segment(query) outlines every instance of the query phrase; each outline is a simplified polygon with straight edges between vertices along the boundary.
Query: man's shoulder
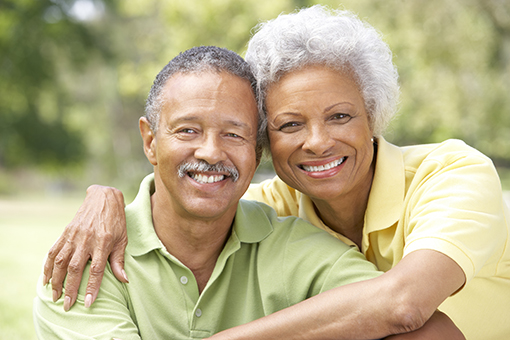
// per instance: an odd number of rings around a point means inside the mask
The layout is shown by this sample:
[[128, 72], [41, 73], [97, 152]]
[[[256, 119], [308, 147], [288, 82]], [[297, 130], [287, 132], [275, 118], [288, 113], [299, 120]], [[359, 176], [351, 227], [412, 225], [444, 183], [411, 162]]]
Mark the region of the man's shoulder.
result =
[[[301, 242], [307, 242], [311, 248], [315, 246], [321, 249], [327, 249], [334, 248], [336, 253], [341, 253], [349, 249], [347, 245], [325, 231], [316, 227], [304, 219], [294, 216], [286, 216], [284, 217], [278, 216], [273, 208], [264, 203], [242, 199], [239, 204], [236, 219], [241, 222], [245, 222], [251, 228], [270, 230], [259, 242], [264, 246], [278, 243], [281, 248], [289, 244], [295, 244]], [[238, 218], [242, 213], [242, 218]]]

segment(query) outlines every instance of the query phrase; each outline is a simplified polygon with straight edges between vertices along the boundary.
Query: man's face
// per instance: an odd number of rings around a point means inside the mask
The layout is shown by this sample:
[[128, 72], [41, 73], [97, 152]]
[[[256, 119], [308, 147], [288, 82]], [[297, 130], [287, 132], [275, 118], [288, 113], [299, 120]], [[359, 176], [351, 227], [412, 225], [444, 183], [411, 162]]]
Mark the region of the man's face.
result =
[[161, 94], [163, 102], [157, 134], [153, 136], [146, 121], [142, 117], [140, 124], [146, 155], [155, 167], [156, 197], [165, 201], [165, 207], [172, 209], [181, 216], [195, 219], [214, 220], [230, 214], [234, 215], [239, 200], [247, 189], [257, 167], [256, 154], [257, 107], [249, 81], [225, 72], [206, 72], [198, 74], [175, 74], [168, 81]]

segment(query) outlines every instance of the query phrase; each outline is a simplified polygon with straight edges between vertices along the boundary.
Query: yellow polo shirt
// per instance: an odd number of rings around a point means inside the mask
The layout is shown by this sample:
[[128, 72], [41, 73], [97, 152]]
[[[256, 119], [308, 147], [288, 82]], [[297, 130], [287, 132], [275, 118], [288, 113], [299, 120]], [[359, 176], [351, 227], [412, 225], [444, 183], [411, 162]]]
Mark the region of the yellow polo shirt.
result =
[[[362, 253], [382, 271], [388, 271], [410, 252], [420, 249], [431, 249], [441, 252], [453, 259], [464, 271], [467, 281], [462, 290], [450, 297], [439, 308], [448, 314], [469, 340], [479, 339], [488, 340], [510, 339], [510, 213], [504, 202], [499, 177], [490, 159], [459, 140], [450, 140], [437, 144], [397, 147], [379, 138], [376, 169], [365, 218], [362, 245]], [[258, 184], [251, 185], [244, 198], [262, 201], [272, 206], [280, 216], [296, 215], [307, 220], [316, 226], [329, 232], [345, 242], [352, 245], [351, 241], [329, 229], [316, 214], [310, 198], [291, 188], [276, 177]]]

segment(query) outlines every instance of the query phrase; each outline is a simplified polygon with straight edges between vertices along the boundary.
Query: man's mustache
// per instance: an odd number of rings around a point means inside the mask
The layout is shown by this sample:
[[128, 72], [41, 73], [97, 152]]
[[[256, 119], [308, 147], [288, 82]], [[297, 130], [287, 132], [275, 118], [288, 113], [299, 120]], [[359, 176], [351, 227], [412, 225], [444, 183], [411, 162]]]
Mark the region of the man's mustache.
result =
[[235, 166], [228, 166], [223, 164], [222, 162], [212, 165], [204, 161], [199, 161], [195, 162], [186, 162], [179, 165], [178, 170], [178, 177], [184, 177], [188, 172], [192, 171], [199, 172], [227, 172], [234, 182], [238, 181], [239, 176], [239, 172]]

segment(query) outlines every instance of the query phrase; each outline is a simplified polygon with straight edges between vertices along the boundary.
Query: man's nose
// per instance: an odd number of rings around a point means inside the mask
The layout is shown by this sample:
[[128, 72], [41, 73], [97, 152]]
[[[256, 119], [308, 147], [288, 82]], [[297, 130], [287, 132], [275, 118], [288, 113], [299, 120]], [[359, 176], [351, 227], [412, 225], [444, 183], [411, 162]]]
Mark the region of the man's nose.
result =
[[227, 156], [224, 143], [222, 143], [220, 136], [210, 134], [204, 136], [197, 147], [194, 154], [195, 158], [205, 161], [210, 164], [215, 164], [219, 162], [227, 160]]

